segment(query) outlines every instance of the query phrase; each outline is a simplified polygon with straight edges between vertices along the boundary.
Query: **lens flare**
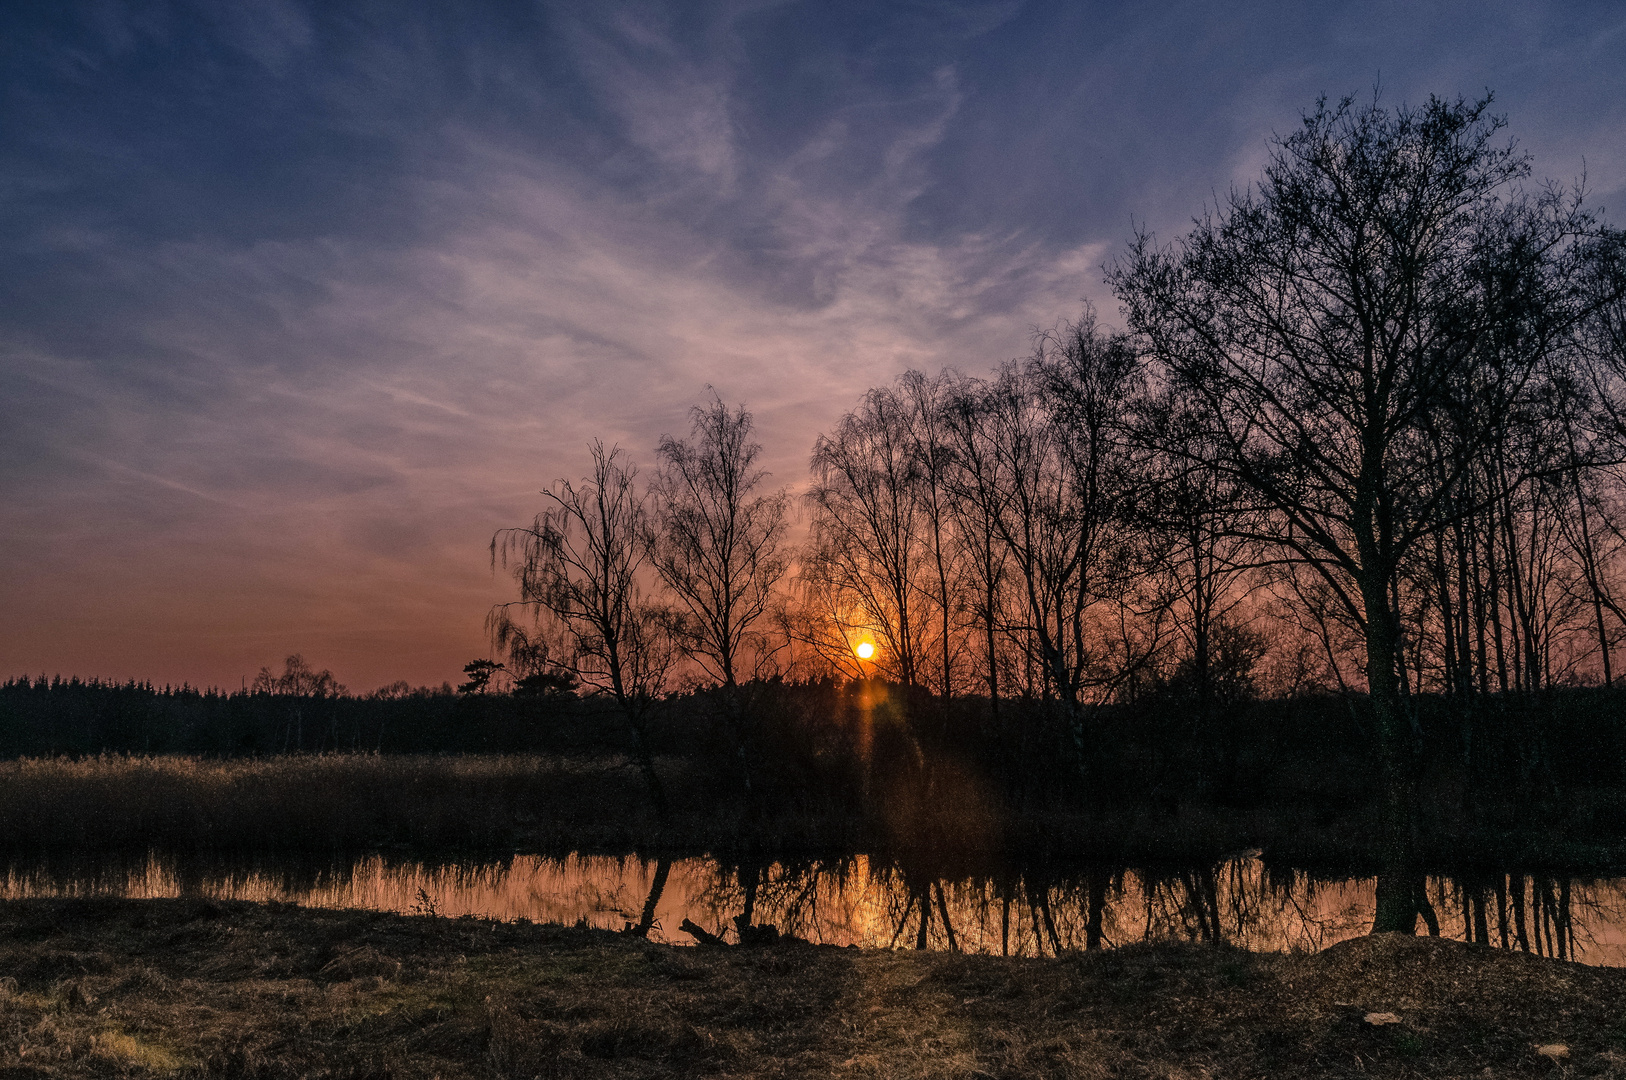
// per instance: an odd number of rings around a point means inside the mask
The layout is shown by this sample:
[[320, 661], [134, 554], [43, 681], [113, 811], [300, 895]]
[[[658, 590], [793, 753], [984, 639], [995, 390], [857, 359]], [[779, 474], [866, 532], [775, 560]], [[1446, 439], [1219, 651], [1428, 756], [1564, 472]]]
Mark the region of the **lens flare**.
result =
[[874, 656], [875, 648], [873, 644], [867, 641], [859, 644], [856, 648], [855, 652], [858, 658], [862, 660], [869, 660]]

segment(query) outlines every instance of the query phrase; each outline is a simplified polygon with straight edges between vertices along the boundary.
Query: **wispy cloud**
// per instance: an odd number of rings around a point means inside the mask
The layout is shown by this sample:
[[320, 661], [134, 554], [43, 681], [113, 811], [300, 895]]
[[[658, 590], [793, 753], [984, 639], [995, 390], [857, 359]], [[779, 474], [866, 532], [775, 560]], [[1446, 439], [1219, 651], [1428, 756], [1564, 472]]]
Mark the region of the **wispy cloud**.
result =
[[[227, 682], [299, 648], [353, 685], [445, 678], [484, 647], [480, 618], [507, 591], [486, 566], [491, 531], [529, 518], [543, 484], [582, 472], [589, 438], [620, 442], [646, 462], [659, 435], [680, 430], [707, 385], [755, 410], [776, 482], [801, 483], [811, 442], [867, 389], [909, 368], [982, 370], [1028, 349], [1029, 334], [1093, 302], [1113, 318], [1098, 272], [1137, 221], [1177, 229], [1219, 186], [1253, 174], [1270, 130], [1286, 130], [1318, 89], [1361, 89], [1374, 56], [1396, 55], [1406, 25], [1374, 26], [1352, 7], [1287, 23], [1271, 43], [1266, 6], [1236, 8], [1228, 28], [1198, 4], [1150, 20], [1127, 6], [1086, 18], [1036, 5], [966, 3], [931, 13], [866, 4], [845, 15], [786, 5], [489, 8], [447, 24], [279, 1], [227, 10], [176, 4], [79, 26], [67, 18], [20, 29], [5, 122], [20, 151], [0, 155], [12, 260], [1, 270], [0, 363], [10, 392], [0, 403], [0, 609], [0, 666]], [[1476, 31], [1483, 55], [1524, 55], [1537, 115], [1514, 118], [1560, 155], [1585, 146], [1600, 191], [1620, 189], [1621, 73], [1606, 62], [1617, 23], [1576, 20], [1529, 49], [1487, 24]], [[1596, 112], [1576, 120], [1540, 81], [1567, 44], [1592, 50], [1597, 75], [1569, 77]], [[1399, 95], [1436, 89], [1428, 75], [1449, 60], [1457, 82], [1478, 78], [1474, 54], [1426, 62], [1409, 52], [1402, 71], [1383, 70]]]

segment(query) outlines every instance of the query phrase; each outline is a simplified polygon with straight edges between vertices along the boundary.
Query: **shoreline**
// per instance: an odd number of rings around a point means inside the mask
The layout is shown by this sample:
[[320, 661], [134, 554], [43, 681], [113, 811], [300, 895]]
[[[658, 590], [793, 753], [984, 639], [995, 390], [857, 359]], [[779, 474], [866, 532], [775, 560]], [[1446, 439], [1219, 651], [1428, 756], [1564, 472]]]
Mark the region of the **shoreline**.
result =
[[[1176, 868], [1129, 867], [1045, 868], [960, 878], [921, 875], [908, 866], [859, 856], [825, 862], [736, 864], [709, 858], [676, 859], [578, 855], [554, 858], [515, 854], [484, 861], [366, 855], [353, 859], [173, 860], [154, 853], [130, 860], [103, 857], [11, 862], [0, 888], [1, 900], [142, 900], [289, 903], [309, 908], [557, 924], [611, 930], [641, 924], [649, 940], [688, 946], [710, 934], [737, 941], [742, 918], [768, 935], [785, 934], [820, 944], [884, 948], [901, 944], [938, 951], [1037, 957], [1155, 942], [1197, 941], [1261, 952], [1315, 952], [1369, 932], [1375, 912], [1374, 878], [1284, 871], [1249, 853], [1217, 865]], [[1416, 932], [1603, 966], [1626, 966], [1626, 878], [1424, 877], [1433, 925], [1421, 918]]]

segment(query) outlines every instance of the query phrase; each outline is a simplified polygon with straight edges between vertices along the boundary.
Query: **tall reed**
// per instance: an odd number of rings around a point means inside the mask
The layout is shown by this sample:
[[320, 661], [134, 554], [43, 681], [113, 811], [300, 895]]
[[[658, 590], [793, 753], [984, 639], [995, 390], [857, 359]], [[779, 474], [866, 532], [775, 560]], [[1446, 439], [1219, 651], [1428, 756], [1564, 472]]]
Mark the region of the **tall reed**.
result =
[[620, 839], [621, 832], [648, 824], [637, 777], [614, 758], [587, 761], [537, 756], [393, 756], [330, 754], [235, 760], [104, 755], [79, 759], [24, 759], [0, 762], [0, 845], [13, 849], [227, 849], [331, 851], [403, 844], [437, 848], [487, 848], [568, 838], [574, 843]]

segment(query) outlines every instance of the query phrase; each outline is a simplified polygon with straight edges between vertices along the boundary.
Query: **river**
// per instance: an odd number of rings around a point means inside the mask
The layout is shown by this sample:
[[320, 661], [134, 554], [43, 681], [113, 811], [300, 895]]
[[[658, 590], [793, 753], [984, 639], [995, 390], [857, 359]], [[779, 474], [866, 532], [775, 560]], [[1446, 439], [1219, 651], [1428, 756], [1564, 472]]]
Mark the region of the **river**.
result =
[[[946, 878], [871, 857], [743, 865], [702, 858], [657, 860], [628, 855], [513, 856], [500, 859], [433, 860], [375, 855], [343, 860], [186, 860], [154, 853], [142, 858], [36, 858], [9, 862], [0, 886], [4, 898], [47, 897], [199, 898], [289, 902], [316, 907], [365, 909], [447, 917], [470, 916], [640, 931], [653, 941], [693, 944], [686, 922], [731, 941], [737, 939], [739, 918], [749, 911], [749, 923], [822, 944], [940, 949], [1029, 956], [1160, 939], [1221, 941], [1257, 951], [1317, 950], [1370, 929], [1375, 880], [1267, 866], [1255, 852], [1201, 866], [1168, 868], [1089, 867], [1052, 871], [1030, 868]], [[1626, 967], [1626, 880], [1495, 873], [1460, 877], [1429, 876], [1425, 885], [1442, 935], [1598, 964]]]

